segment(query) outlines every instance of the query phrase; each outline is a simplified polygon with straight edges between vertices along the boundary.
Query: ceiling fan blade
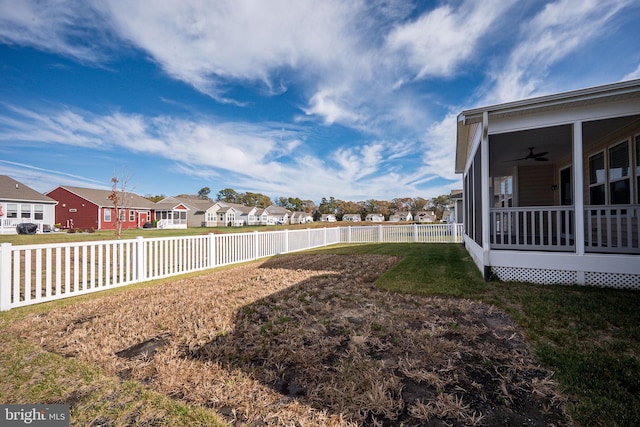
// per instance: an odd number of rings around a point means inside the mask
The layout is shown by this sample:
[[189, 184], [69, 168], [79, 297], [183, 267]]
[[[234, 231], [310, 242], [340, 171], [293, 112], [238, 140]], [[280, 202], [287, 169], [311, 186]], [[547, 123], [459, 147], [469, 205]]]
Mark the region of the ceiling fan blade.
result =
[[534, 154], [532, 153], [533, 158], [537, 158], [542, 157], [548, 154], [550, 152], [546, 151], [548, 152], [542, 152]]
[[534, 160], [537, 161], [547, 161], [550, 159], [543, 157], [535, 157]]

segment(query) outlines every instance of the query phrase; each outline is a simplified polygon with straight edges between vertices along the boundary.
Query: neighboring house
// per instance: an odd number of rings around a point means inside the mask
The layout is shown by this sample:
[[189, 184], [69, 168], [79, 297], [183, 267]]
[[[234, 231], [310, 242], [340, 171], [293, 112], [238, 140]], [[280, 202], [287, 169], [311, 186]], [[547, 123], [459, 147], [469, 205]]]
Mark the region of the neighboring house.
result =
[[445, 218], [447, 223], [454, 223], [459, 224], [463, 223], [463, 190], [452, 190], [450, 194], [450, 203], [449, 207], [447, 211], [447, 217]]
[[17, 234], [16, 226], [21, 223], [32, 223], [37, 225], [39, 232], [45, 231], [53, 229], [55, 222], [55, 206], [57, 202], [53, 199], [25, 185], [6, 175], [0, 175], [0, 234]]
[[384, 222], [385, 220], [383, 215], [378, 213], [370, 213], [366, 215], [365, 220], [367, 222]]
[[189, 197], [169, 196], [158, 202], [159, 205], [172, 207], [181, 206], [186, 207], [187, 211], [186, 216], [187, 227], [202, 227], [206, 221], [207, 211], [208, 213], [215, 203], [207, 199], [202, 199], [195, 197]]
[[421, 211], [416, 213], [415, 220], [421, 223], [432, 223], [436, 221], [437, 219], [436, 215], [434, 211]]
[[285, 208], [273, 205], [271, 205], [264, 210], [267, 215], [267, 225], [284, 224], [288, 224], [291, 212]]
[[216, 201], [211, 208], [206, 211], [204, 223], [201, 225], [208, 227], [221, 227], [242, 225], [241, 212], [228, 203], [220, 201]]
[[359, 214], [344, 214], [343, 217], [343, 221], [352, 222], [360, 222], [361, 220], [361, 215]]
[[166, 202], [159, 202], [155, 204], [154, 216], [156, 220], [156, 226], [160, 229], [186, 229], [188, 225], [187, 218], [188, 218], [189, 208], [182, 202], [170, 200]]
[[322, 223], [323, 222], [336, 222], [337, 220], [335, 215], [333, 214], [322, 214], [320, 219]]
[[112, 191], [69, 186], [59, 186], [45, 194], [58, 202], [55, 208], [56, 221], [65, 229], [80, 229], [115, 230], [116, 214], [122, 218], [122, 229], [136, 228], [141, 227], [148, 221], [154, 220], [153, 214], [156, 204], [144, 198], [133, 193], [125, 193], [119, 212], [115, 212], [114, 203], [108, 198]]
[[395, 222], [412, 221], [413, 218], [411, 213], [409, 212], [396, 212], [396, 213], [390, 216], [389, 221], [391, 222]]
[[505, 281], [594, 285], [640, 289], [640, 79], [463, 111], [458, 115], [455, 171], [463, 175], [464, 225], [464, 243], [472, 258], [487, 279], [493, 275]]
[[305, 212], [294, 212], [291, 214], [290, 223], [293, 224], [303, 224], [313, 222], [313, 215], [310, 214]]

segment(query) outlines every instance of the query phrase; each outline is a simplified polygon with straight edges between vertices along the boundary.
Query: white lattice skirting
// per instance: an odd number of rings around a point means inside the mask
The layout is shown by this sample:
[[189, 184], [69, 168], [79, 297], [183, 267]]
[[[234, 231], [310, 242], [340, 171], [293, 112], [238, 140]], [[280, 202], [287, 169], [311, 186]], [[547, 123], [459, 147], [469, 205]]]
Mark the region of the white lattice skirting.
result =
[[[572, 285], [578, 283], [576, 271], [558, 270], [528, 268], [512, 267], [498, 267], [494, 266], [492, 269], [493, 274], [502, 281], [515, 281], [549, 285], [553, 284]], [[640, 276], [632, 274], [589, 272], [585, 272], [585, 285], [615, 288], [640, 290]]]

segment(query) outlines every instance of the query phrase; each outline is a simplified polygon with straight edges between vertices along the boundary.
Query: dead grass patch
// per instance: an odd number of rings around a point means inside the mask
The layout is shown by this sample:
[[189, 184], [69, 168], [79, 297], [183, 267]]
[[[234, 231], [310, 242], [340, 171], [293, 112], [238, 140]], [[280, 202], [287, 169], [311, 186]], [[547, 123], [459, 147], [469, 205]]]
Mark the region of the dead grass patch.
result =
[[233, 425], [386, 425], [481, 425], [571, 425], [551, 373], [539, 365], [517, 326], [497, 308], [472, 300], [406, 295], [378, 290], [372, 282], [398, 260], [392, 256], [372, 255], [299, 254], [281, 257], [264, 262], [112, 295], [34, 316], [12, 325], [12, 332], [40, 344], [44, 349], [98, 365], [109, 374], [139, 381], [153, 390], [190, 403], [212, 407]]

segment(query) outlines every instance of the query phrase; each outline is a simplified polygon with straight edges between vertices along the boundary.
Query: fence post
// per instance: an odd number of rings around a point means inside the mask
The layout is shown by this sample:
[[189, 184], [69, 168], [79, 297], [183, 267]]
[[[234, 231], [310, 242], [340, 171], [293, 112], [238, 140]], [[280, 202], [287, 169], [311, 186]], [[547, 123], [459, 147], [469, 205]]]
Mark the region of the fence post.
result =
[[418, 227], [416, 223], [414, 223], [413, 226], [413, 241], [414, 243], [418, 242]]
[[348, 230], [347, 233], [347, 243], [351, 243], [351, 226], [348, 226], [347, 229]]
[[2, 243], [0, 246], [0, 311], [6, 311], [10, 309], [11, 305], [11, 261], [12, 243]]
[[454, 223], [451, 225], [453, 229], [453, 243], [459, 242], [458, 241], [458, 227], [457, 223]]
[[259, 257], [259, 238], [258, 231], [254, 231], [254, 259], [258, 259]]
[[287, 229], [285, 229], [285, 246], [284, 253], [288, 253], [289, 251], [289, 230]]
[[212, 233], [208, 233], [208, 267], [211, 268], [215, 267], [216, 258], [215, 253], [216, 246], [215, 243], [215, 235]]
[[142, 236], [136, 236], [136, 260], [137, 274], [136, 281], [139, 282], [145, 281], [147, 277], [146, 264], [145, 250], [144, 239]]
[[378, 240], [379, 242], [383, 242], [383, 238], [382, 225], [378, 225]]

